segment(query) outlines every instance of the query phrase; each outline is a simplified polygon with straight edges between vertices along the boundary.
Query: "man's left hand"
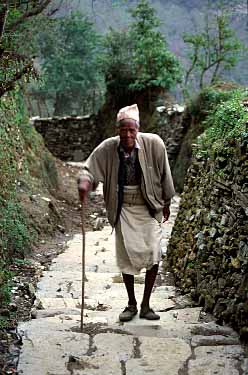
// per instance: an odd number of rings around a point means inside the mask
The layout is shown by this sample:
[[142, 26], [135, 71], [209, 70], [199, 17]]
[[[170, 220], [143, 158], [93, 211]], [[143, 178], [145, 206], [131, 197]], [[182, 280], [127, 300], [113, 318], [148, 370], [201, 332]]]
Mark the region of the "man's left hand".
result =
[[163, 223], [167, 221], [169, 219], [170, 213], [170, 208], [169, 206], [165, 206], [163, 209], [163, 217], [164, 215]]

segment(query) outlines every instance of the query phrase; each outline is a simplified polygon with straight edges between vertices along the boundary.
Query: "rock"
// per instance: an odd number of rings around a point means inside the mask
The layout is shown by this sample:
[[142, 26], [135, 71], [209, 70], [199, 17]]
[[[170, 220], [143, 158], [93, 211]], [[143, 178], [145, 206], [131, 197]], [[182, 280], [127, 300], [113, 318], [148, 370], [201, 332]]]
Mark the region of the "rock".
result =
[[164, 106], [158, 106], [160, 107], [156, 107], [156, 110], [160, 113], [164, 112], [166, 109], [166, 107]]
[[41, 197], [41, 199], [47, 202], [51, 202], [51, 199], [46, 197]]
[[18, 308], [16, 304], [12, 302], [12, 303], [9, 304], [8, 307], [11, 313], [12, 312], [16, 312]]
[[221, 223], [219, 223], [223, 226], [226, 226], [228, 222], [228, 216], [225, 214], [223, 214], [221, 219]]
[[34, 297], [36, 292], [35, 287], [34, 288], [33, 284], [29, 283], [28, 286], [28, 290], [30, 297]]
[[239, 345], [239, 338], [231, 336], [230, 337], [226, 336], [218, 335], [207, 336], [197, 335], [192, 338], [191, 346], [192, 345], [193, 347], [202, 346], [208, 346], [227, 345]]
[[240, 241], [239, 246], [239, 248], [238, 255], [237, 255], [239, 260], [244, 262], [248, 262], [248, 244], [243, 241]]
[[58, 230], [62, 233], [64, 234], [66, 230], [64, 226], [60, 225], [57, 225]]
[[210, 232], [209, 233], [211, 238], [215, 238], [217, 234], [217, 232], [216, 228], [211, 228]]
[[30, 314], [32, 319], [36, 319], [37, 317], [37, 309], [36, 308], [32, 308]]
[[10, 317], [10, 310], [9, 312], [8, 308], [1, 308], [0, 311], [0, 316], [9, 317]]
[[103, 229], [104, 225], [104, 222], [102, 218], [97, 218], [95, 222], [93, 230], [97, 231]]
[[235, 269], [239, 269], [240, 267], [240, 262], [238, 258], [232, 258], [231, 256], [231, 264]]
[[40, 299], [38, 298], [36, 298], [34, 302], [33, 307], [37, 309], [37, 310], [41, 310], [44, 309], [44, 308]]

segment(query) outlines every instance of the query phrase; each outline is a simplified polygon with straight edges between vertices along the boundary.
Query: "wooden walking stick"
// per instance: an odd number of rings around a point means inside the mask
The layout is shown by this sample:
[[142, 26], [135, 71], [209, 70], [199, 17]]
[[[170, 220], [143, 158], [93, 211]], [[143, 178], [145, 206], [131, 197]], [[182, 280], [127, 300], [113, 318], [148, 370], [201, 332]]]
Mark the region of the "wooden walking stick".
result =
[[81, 203], [81, 218], [82, 236], [82, 290], [81, 309], [81, 332], [83, 332], [83, 323], [84, 305], [84, 301], [85, 283], [86, 279], [85, 270], [85, 205], [83, 201]]

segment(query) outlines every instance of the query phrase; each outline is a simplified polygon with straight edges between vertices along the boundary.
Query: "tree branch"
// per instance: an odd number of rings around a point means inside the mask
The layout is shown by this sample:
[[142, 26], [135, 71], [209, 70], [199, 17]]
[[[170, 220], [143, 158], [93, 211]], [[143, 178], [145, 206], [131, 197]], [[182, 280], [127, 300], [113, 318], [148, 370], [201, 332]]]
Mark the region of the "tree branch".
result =
[[28, 18], [35, 16], [39, 14], [45, 9], [46, 9], [49, 4], [50, 4], [52, 0], [43, 0], [39, 5], [28, 11], [23, 14], [18, 18], [9, 26], [9, 30], [7, 31], [11, 31], [14, 32], [22, 22]]
[[198, 61], [198, 53], [199, 49], [196, 45], [194, 51], [194, 56], [192, 62], [192, 63], [188, 70], [186, 71], [185, 82], [184, 81], [185, 87], [188, 83], [188, 82], [190, 75], [194, 69], [196, 64]]
[[46, 16], [50, 17], [54, 15], [54, 14], [58, 12], [61, 7], [63, 3], [63, 0], [60, 0], [59, 6], [58, 4], [54, 9], [52, 9], [46, 13]]

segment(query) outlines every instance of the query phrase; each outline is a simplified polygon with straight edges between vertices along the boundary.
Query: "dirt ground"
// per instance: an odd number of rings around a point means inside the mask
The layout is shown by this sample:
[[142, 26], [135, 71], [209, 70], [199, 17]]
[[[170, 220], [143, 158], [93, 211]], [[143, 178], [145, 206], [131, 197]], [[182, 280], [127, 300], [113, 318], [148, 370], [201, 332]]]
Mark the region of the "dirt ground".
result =
[[[35, 287], [44, 270], [48, 268], [54, 257], [64, 251], [67, 242], [74, 234], [81, 231], [81, 207], [78, 197], [76, 180], [80, 170], [77, 166], [67, 164], [57, 160], [56, 164], [58, 172], [59, 184], [57, 190], [52, 192], [38, 193], [28, 197], [24, 192], [22, 195], [22, 203], [33, 220], [35, 228], [38, 229], [38, 240], [33, 247], [31, 252], [23, 259], [16, 259], [10, 270], [13, 274], [11, 289], [11, 301], [8, 307], [0, 308], [0, 375], [17, 374], [17, 368], [19, 353], [22, 343], [22, 339], [18, 334], [16, 328], [19, 321], [24, 321], [32, 318], [32, 307], [39, 304], [35, 296]], [[86, 230], [94, 229], [96, 218], [104, 213], [102, 196], [91, 194], [85, 207], [85, 226]]]

